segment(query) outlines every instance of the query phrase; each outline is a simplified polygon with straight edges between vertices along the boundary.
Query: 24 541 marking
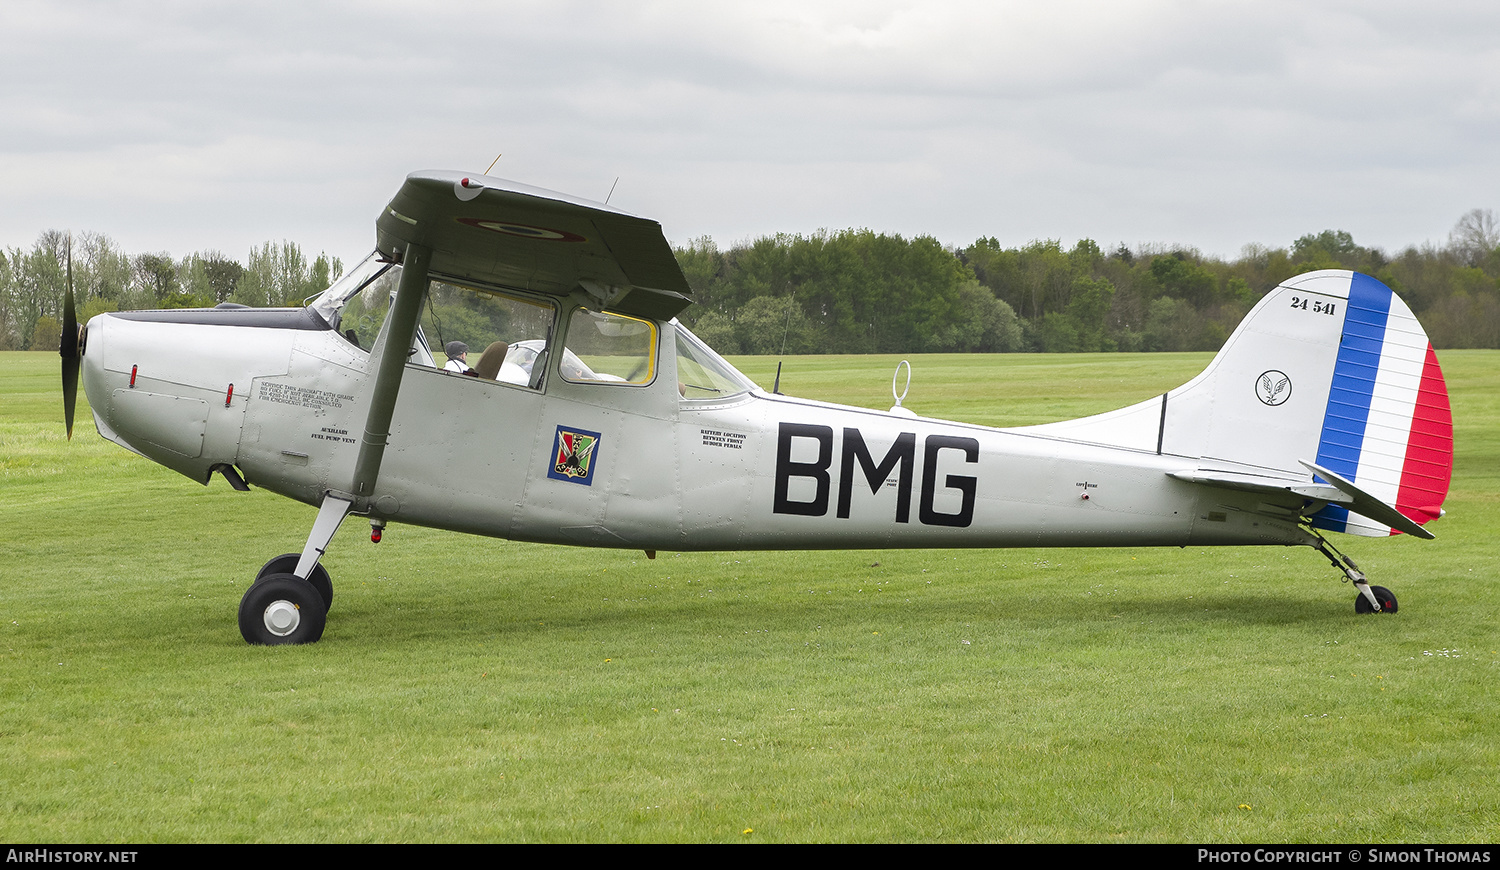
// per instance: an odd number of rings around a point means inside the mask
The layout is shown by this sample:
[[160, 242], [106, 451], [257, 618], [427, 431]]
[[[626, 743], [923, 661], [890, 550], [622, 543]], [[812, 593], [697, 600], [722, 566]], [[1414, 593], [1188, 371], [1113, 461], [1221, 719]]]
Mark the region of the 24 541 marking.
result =
[[1314, 300], [1305, 297], [1291, 296], [1291, 308], [1332, 316], [1336, 313], [1337, 303]]

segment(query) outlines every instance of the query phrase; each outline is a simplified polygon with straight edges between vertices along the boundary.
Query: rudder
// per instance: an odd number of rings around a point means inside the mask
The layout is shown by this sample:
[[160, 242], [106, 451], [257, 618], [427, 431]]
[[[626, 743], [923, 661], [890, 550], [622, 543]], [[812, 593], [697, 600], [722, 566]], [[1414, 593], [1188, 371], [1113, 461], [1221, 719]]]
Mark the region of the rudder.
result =
[[[1407, 305], [1379, 280], [1357, 273], [1351, 275], [1345, 324], [1319, 441], [1316, 463], [1343, 476], [1420, 524], [1438, 517], [1451, 481], [1453, 444], [1451, 410], [1443, 376], [1431, 343]], [[1392, 535], [1391, 527], [1348, 512], [1346, 508], [1331, 504], [1312, 517], [1314, 527], [1365, 535]]]

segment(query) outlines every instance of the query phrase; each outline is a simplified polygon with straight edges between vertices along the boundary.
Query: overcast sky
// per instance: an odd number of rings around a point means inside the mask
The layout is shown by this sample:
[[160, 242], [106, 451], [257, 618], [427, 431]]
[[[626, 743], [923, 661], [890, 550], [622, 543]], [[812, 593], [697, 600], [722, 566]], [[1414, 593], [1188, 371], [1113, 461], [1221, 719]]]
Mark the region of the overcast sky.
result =
[[674, 244], [707, 234], [724, 246], [759, 235], [860, 227], [964, 245], [988, 235], [1009, 246], [1040, 238], [1193, 245], [1210, 254], [1235, 256], [1247, 242], [1284, 247], [1300, 235], [1333, 227], [1385, 249], [1444, 240], [1463, 211], [1500, 207], [1500, 4], [1492, 2], [892, 2], [316, 2], [2, 2], [0, 16], [0, 245], [28, 247], [45, 228], [107, 233], [130, 252], [218, 250], [242, 260], [254, 243], [286, 239], [354, 261], [373, 247], [373, 219], [409, 170], [439, 168], [482, 171], [501, 153], [492, 174], [601, 201], [619, 178], [610, 204], [660, 221]]

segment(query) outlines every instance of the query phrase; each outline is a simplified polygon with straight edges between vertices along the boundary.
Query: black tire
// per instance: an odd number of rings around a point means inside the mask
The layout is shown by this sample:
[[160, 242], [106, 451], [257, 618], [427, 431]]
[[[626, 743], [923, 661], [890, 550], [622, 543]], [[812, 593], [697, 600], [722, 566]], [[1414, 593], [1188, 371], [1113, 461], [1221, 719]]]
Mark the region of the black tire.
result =
[[288, 573], [266, 575], [252, 585], [242, 599], [238, 614], [239, 627], [246, 642], [258, 645], [304, 644], [317, 642], [323, 634], [326, 624], [326, 608], [319, 592], [308, 582]]
[[[1398, 604], [1395, 596], [1388, 588], [1380, 586], [1369, 587], [1381, 606], [1379, 613], [1396, 613], [1398, 609]], [[1355, 600], [1356, 613], [1365, 614], [1376, 612], [1367, 599], [1363, 594], [1358, 594]]]
[[[293, 574], [300, 557], [301, 553], [287, 553], [269, 560], [259, 571], [254, 582], [258, 583], [265, 578], [274, 574]], [[315, 565], [307, 581], [323, 596], [325, 612], [330, 610], [333, 599], [333, 589], [330, 575], [320, 562]]]

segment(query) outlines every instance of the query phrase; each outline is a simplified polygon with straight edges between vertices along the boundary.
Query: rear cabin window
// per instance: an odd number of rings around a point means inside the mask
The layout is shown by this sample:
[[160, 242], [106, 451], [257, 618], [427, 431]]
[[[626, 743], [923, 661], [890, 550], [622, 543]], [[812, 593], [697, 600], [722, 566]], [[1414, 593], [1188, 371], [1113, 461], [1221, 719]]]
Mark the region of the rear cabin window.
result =
[[579, 308], [570, 317], [564, 354], [560, 364], [560, 374], [569, 382], [642, 385], [650, 383], [655, 376], [655, 363], [658, 334], [656, 325], [652, 322], [622, 315]]

